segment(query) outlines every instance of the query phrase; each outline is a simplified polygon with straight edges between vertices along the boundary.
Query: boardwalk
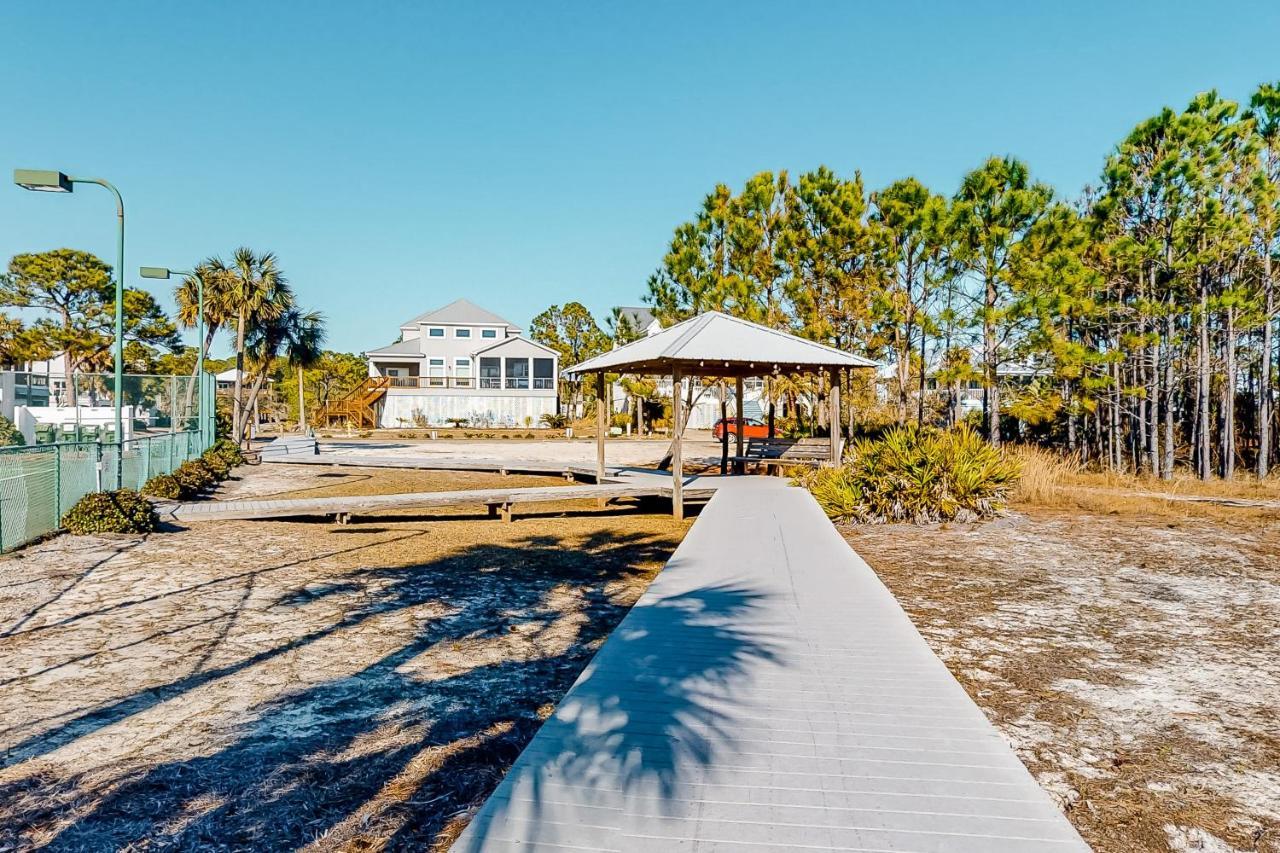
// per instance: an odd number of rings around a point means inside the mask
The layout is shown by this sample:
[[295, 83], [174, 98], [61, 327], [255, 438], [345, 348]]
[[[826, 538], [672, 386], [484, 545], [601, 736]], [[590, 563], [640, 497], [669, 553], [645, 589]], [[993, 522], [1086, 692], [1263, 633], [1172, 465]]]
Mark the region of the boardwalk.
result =
[[833, 850], [894, 851], [1077, 851], [1089, 849], [919, 635], [888, 591], [826, 521], [809, 495], [774, 478], [739, 478], [722, 487], [653, 585], [617, 628], [453, 848], [457, 851], [720, 851]]
[[[657, 484], [640, 481], [552, 487], [528, 487], [392, 494], [386, 495], [314, 497], [283, 499], [210, 500], [157, 505], [162, 517], [182, 523], [212, 521], [333, 516], [348, 520], [353, 516], [452, 506], [489, 506], [495, 515], [500, 508], [505, 519], [510, 520], [509, 508], [513, 505], [581, 500], [609, 501], [650, 497], [671, 497], [671, 487], [668, 483]], [[715, 487], [691, 484], [685, 496], [692, 498], [708, 498]]]

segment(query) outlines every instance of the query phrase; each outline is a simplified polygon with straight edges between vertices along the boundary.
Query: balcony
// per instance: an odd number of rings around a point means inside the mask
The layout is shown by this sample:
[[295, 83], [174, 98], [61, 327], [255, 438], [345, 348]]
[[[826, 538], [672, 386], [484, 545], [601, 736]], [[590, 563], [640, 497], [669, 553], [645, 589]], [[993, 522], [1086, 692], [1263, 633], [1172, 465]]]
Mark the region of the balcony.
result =
[[554, 390], [556, 386], [556, 379], [547, 377], [513, 377], [483, 376], [477, 377], [413, 376], [388, 377], [389, 387], [397, 389], [431, 389], [530, 390]]

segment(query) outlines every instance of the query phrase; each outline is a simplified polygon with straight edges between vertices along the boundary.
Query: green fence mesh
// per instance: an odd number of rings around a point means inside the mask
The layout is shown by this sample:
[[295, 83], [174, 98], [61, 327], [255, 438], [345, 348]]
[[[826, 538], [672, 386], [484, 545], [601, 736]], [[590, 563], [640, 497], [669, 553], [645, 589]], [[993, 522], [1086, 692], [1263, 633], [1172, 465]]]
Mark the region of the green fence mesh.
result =
[[183, 462], [196, 457], [205, 450], [200, 432], [184, 431], [136, 438], [124, 442], [123, 455], [118, 443], [73, 442], [25, 447], [0, 447], [0, 550], [10, 550], [56, 530], [63, 514], [84, 495], [99, 489], [129, 488], [138, 489], [151, 477], [171, 471]]

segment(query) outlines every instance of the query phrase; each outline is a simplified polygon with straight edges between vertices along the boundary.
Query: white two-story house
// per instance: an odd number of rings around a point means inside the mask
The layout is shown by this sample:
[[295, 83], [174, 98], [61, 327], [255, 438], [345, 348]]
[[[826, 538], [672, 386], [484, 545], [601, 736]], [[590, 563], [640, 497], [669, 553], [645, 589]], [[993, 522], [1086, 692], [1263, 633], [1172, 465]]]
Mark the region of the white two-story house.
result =
[[452, 419], [464, 419], [473, 426], [500, 426], [521, 427], [538, 423], [543, 414], [556, 414], [559, 367], [557, 352], [522, 336], [520, 329], [507, 320], [462, 298], [441, 308], [421, 314], [401, 325], [399, 341], [365, 353], [370, 378], [389, 377], [388, 387], [379, 405], [379, 426], [445, 425]]

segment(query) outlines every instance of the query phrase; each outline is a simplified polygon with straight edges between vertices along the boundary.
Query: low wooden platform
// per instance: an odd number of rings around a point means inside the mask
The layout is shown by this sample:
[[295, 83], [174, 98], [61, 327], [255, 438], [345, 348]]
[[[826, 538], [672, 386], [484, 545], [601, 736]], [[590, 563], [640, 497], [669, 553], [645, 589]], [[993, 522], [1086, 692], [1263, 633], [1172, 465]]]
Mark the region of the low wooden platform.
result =
[[[671, 487], [650, 482], [612, 482], [602, 484], [411, 493], [384, 495], [217, 501], [211, 500], [159, 505], [158, 510], [163, 518], [182, 523], [225, 520], [300, 517], [332, 517], [344, 522], [358, 515], [374, 515], [382, 512], [470, 505], [488, 507], [491, 515], [501, 515], [504, 520], [511, 521], [511, 507], [522, 504], [556, 502], [578, 500], [614, 501], [647, 497], [671, 497]], [[690, 483], [685, 490], [686, 499], [707, 499], [714, 491], [714, 485]]]
[[771, 851], [911, 851], [922, 853], [1075, 853], [1089, 848], [913, 626], [891, 593], [840, 536], [808, 493], [774, 477], [728, 477], [656, 580], [613, 632], [453, 847], [455, 853], [565, 851], [760, 853]]

